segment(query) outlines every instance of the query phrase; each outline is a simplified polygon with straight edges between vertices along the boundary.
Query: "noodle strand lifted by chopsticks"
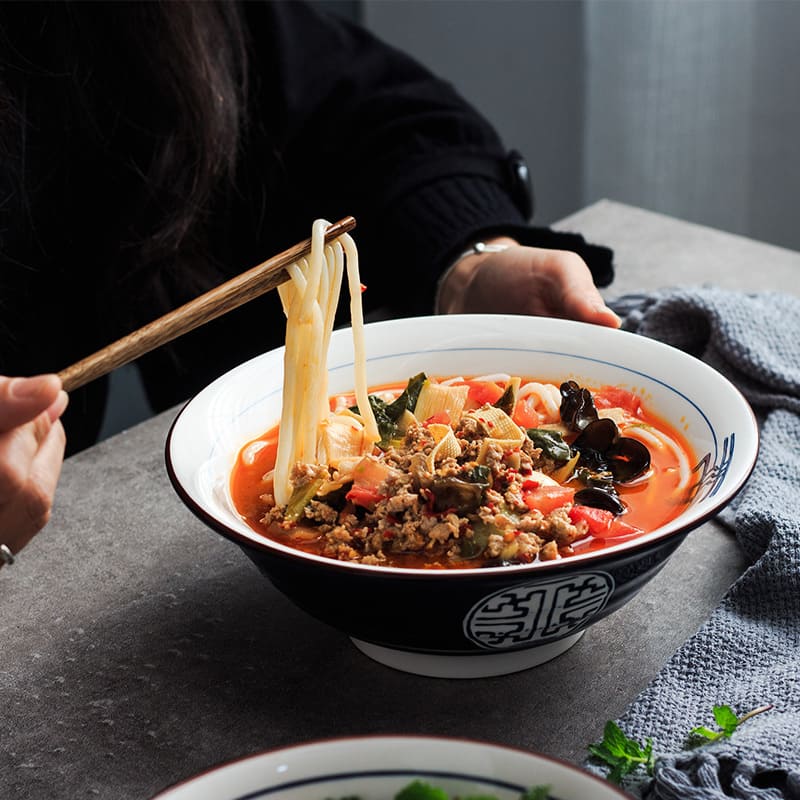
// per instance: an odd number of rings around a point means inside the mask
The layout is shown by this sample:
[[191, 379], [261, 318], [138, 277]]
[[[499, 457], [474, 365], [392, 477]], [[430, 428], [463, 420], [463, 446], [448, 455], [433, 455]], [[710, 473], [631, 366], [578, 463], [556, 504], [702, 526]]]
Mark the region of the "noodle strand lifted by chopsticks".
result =
[[363, 450], [370, 453], [379, 436], [377, 425], [368, 399], [363, 317], [357, 247], [349, 234], [344, 234], [326, 246], [324, 234], [330, 223], [325, 220], [316, 220], [312, 228], [310, 256], [286, 268], [291, 279], [278, 288], [287, 322], [284, 366], [283, 403], [274, 476], [274, 496], [277, 504], [285, 506], [292, 494], [291, 471], [296, 463], [319, 463], [319, 440], [321, 427], [330, 415], [328, 400], [327, 356], [344, 269], [347, 270], [354, 353], [354, 389], [363, 427]]

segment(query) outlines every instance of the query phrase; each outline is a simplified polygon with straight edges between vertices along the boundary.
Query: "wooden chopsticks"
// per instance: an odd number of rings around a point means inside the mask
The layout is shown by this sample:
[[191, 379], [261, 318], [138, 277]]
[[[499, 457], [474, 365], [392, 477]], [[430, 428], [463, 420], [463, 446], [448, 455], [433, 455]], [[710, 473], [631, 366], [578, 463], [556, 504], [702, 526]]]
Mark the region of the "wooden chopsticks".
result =
[[[310, 237], [226, 282], [66, 368], [59, 373], [64, 389], [69, 392], [130, 362], [158, 347], [210, 321], [275, 288], [288, 279], [285, 268], [310, 253], [311, 243]], [[326, 243], [353, 229], [357, 223], [351, 215], [330, 225], [325, 234]]]

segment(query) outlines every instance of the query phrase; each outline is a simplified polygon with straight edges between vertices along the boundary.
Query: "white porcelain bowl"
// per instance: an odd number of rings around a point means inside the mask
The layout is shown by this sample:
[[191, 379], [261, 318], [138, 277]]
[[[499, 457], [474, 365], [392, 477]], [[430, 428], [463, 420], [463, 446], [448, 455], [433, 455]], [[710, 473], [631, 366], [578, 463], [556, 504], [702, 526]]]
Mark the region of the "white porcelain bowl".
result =
[[[473, 375], [502, 372], [559, 382], [570, 379], [588, 385], [615, 384], [640, 393], [647, 408], [680, 429], [697, 455], [695, 498], [675, 520], [645, 535], [599, 550], [553, 561], [469, 570], [415, 570], [341, 562], [299, 552], [256, 533], [237, 513], [230, 498], [229, 477], [239, 449], [279, 422], [284, 350], [271, 351], [229, 371], [193, 398], [178, 415], [167, 440], [166, 461], [173, 486], [190, 509], [213, 529], [237, 543], [271, 581], [298, 606], [343, 631], [371, 658], [400, 669], [433, 676], [474, 677], [507, 673], [544, 662], [572, 646], [590, 625], [621, 606], [655, 575], [688, 532], [718, 512], [741, 488], [753, 468], [758, 448], [757, 426], [749, 405], [731, 383], [701, 361], [656, 341], [626, 332], [562, 320], [500, 315], [473, 315], [403, 319], [367, 325], [368, 379], [373, 385], [404, 381], [421, 370], [431, 375]], [[348, 328], [333, 333], [329, 358], [330, 393], [352, 390], [352, 341]]]
[[453, 795], [492, 795], [499, 800], [518, 800], [522, 792], [533, 786], [548, 785], [552, 797], [558, 800], [619, 800], [626, 797], [619, 789], [570, 765], [542, 755], [475, 741], [430, 737], [375, 736], [321, 741], [266, 752], [220, 766], [159, 793], [153, 800], [317, 800], [357, 795], [362, 800], [391, 800], [400, 789], [418, 778]]

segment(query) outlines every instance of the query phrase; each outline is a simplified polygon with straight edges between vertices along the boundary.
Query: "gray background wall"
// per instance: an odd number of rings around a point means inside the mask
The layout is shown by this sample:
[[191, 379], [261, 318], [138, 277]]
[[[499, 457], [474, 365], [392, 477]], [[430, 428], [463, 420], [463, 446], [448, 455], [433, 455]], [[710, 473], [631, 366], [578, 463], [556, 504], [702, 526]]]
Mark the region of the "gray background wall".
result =
[[495, 123], [508, 144], [522, 150], [529, 159], [536, 186], [538, 217], [545, 224], [604, 196], [794, 248], [800, 248], [797, 201], [800, 190], [800, 108], [796, 102], [800, 72], [800, 3], [796, 0], [362, 0], [362, 21], [379, 36], [407, 51], [452, 82]]
[[[450, 82], [495, 124], [507, 144], [525, 152], [534, 177], [538, 222], [548, 224], [604, 196], [800, 250], [797, 206], [800, 195], [800, 107], [796, 99], [800, 72], [800, 0], [317, 0], [317, 5], [362, 23], [384, 40], [410, 53]], [[102, 432], [106, 436], [150, 414], [131, 367], [113, 375], [113, 399]]]

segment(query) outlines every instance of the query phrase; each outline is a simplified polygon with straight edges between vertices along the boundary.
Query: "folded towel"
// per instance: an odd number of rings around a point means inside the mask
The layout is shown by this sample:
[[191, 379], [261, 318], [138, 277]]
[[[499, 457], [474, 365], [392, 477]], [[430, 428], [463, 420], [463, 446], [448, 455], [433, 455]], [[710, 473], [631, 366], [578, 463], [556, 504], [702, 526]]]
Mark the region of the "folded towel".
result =
[[[741, 293], [703, 287], [626, 296], [611, 304], [623, 319], [623, 327], [667, 343], [701, 358], [731, 380], [749, 400], [759, 420], [760, 448], [754, 472], [740, 493], [718, 517], [730, 527], [752, 564], [734, 584], [706, 624], [673, 655], [646, 690], [635, 699], [618, 722], [625, 734], [643, 743], [649, 736], [657, 759], [653, 779], [631, 775], [624, 787], [636, 796], [653, 800], [800, 799], [800, 299], [776, 293]], [[712, 707], [727, 704], [739, 715], [765, 704], [773, 704], [773, 708], [746, 721], [730, 736], [691, 750], [686, 747], [689, 730], [695, 724], [715, 728]], [[596, 761], [585, 765], [595, 773], [606, 774]]]

